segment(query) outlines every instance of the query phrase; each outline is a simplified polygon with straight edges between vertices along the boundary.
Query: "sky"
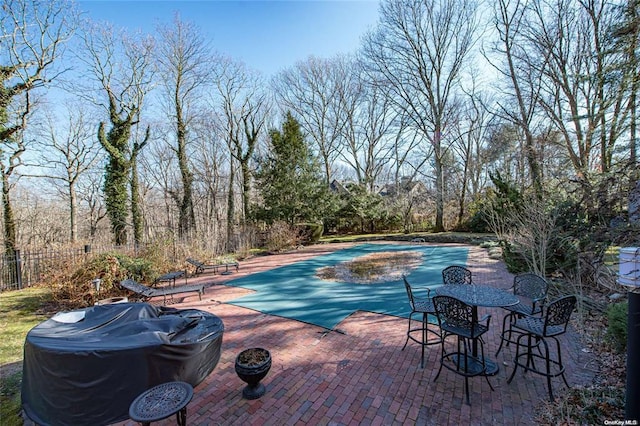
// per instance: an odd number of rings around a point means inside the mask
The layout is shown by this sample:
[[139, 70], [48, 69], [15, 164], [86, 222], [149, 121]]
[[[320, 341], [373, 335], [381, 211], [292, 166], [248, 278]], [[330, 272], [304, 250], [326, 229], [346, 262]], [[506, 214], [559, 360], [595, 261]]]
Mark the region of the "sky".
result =
[[215, 50], [244, 62], [251, 68], [261, 71], [267, 76], [271, 76], [281, 70], [293, 66], [296, 62], [306, 60], [310, 55], [326, 58], [342, 53], [354, 53], [359, 46], [361, 37], [377, 23], [379, 1], [375, 0], [290, 0], [286, 1], [262, 0], [223, 1], [217, 0], [184, 1], [174, 0], [79, 0], [78, 5], [93, 21], [110, 21], [114, 26], [153, 34], [157, 25], [171, 23], [175, 12], [179, 12], [181, 20], [195, 23]]

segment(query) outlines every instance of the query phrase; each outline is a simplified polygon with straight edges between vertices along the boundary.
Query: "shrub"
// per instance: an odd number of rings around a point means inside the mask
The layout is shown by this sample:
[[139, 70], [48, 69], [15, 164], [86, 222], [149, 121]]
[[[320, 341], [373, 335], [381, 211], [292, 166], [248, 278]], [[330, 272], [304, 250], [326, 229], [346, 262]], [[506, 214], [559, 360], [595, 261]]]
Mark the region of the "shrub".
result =
[[[63, 266], [56, 275], [49, 277], [47, 282], [51, 288], [53, 299], [61, 309], [73, 309], [92, 305], [99, 299], [111, 297], [122, 296], [124, 292], [116, 285], [120, 281], [127, 278], [132, 278], [138, 281], [152, 282], [158, 275], [157, 269], [152, 262], [144, 258], [135, 258], [119, 253], [105, 253], [90, 258], [78, 267], [68, 266], [65, 270]], [[101, 279], [100, 292], [96, 292], [92, 283], [94, 279]]]
[[322, 223], [304, 223], [299, 225], [300, 233], [303, 243], [316, 243], [319, 241], [323, 234], [324, 227]]
[[626, 349], [627, 339], [627, 330], [628, 302], [621, 302], [619, 303], [610, 304], [607, 309], [608, 324], [607, 335], [612, 342], [616, 350], [623, 353]]
[[296, 227], [292, 226], [287, 223], [282, 221], [278, 221], [273, 223], [266, 232], [265, 237], [265, 247], [268, 251], [275, 252], [296, 247], [299, 242], [299, 231]]

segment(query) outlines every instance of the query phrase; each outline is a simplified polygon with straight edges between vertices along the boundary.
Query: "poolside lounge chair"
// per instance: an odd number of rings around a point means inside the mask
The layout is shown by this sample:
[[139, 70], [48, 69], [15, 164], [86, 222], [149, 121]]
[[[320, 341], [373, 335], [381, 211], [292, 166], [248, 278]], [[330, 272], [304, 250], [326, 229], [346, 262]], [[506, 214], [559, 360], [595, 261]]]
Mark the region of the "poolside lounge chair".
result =
[[196, 267], [195, 272], [196, 275], [204, 272], [207, 270], [213, 270], [215, 274], [219, 272], [219, 268], [224, 267], [225, 269], [225, 273], [230, 273], [229, 267], [234, 267], [236, 270], [236, 272], [239, 271], [239, 266], [238, 262], [231, 262], [215, 264], [206, 264], [195, 259], [191, 258], [187, 258], [186, 261]]
[[131, 279], [127, 279], [120, 282], [120, 286], [133, 292], [140, 296], [142, 300], [146, 301], [153, 297], [159, 296], [163, 296], [163, 304], [166, 305], [167, 301], [167, 296], [170, 296], [170, 300], [172, 300], [174, 294], [197, 292], [199, 296], [200, 300], [202, 300], [202, 295], [204, 292], [204, 284], [188, 285], [168, 288], [152, 288], [141, 284]]

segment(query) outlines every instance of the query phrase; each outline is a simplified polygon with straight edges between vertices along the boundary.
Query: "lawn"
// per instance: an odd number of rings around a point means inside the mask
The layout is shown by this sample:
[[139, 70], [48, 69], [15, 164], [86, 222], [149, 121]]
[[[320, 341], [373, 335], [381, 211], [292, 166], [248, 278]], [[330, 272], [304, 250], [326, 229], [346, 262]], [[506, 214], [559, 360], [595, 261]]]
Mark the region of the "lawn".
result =
[[3, 426], [23, 425], [23, 420], [19, 417], [20, 409], [20, 386], [22, 370], [23, 348], [26, 335], [30, 329], [48, 317], [41, 309], [49, 298], [49, 290], [41, 287], [36, 287], [17, 291], [0, 292], [0, 417]]

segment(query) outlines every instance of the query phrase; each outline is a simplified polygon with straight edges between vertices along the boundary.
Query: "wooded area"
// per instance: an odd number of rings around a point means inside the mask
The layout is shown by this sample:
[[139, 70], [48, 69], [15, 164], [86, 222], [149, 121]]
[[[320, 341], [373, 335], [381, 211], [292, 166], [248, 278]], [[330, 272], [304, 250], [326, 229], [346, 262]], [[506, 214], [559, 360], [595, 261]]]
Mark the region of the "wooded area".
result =
[[496, 232], [509, 250], [527, 252], [518, 245], [546, 245], [530, 262], [544, 271], [551, 256], [558, 267], [566, 258], [558, 252], [586, 250], [587, 241], [609, 244], [629, 241], [628, 196], [638, 179], [637, 136], [638, 53], [640, 0], [497, 0], [488, 4], [467, 0], [381, 1], [379, 23], [362, 40], [358, 53], [329, 58], [310, 57], [268, 79], [231, 57], [222, 56], [203, 37], [200, 29], [176, 15], [173, 21], [159, 24], [154, 34], [130, 34], [104, 23], [82, 21], [78, 5], [64, 1], [8, 0], [0, 12], [1, 68], [0, 125], [4, 246], [7, 254], [18, 248], [111, 242], [187, 241], [217, 253], [248, 249], [275, 228], [288, 235], [298, 223], [323, 224], [325, 232], [482, 230]]

